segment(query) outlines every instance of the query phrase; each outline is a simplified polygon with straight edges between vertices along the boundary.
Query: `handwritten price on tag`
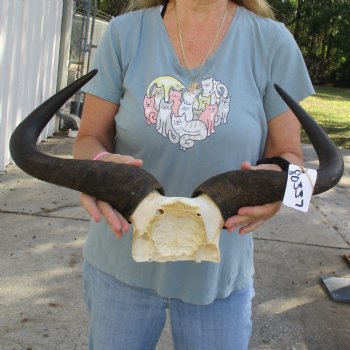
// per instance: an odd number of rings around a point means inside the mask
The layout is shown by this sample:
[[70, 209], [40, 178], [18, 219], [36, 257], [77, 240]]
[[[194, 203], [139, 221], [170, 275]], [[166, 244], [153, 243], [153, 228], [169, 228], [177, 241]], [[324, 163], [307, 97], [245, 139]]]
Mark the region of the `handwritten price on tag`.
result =
[[301, 201], [300, 204], [296, 203], [295, 202], [295, 206], [299, 207], [303, 207], [304, 203], [303, 196], [304, 193], [302, 189], [303, 187], [302, 181], [300, 179], [300, 175], [303, 173], [299, 170], [295, 170], [293, 171], [289, 171], [290, 179], [293, 183], [293, 187], [295, 192], [294, 194], [294, 198]]
[[286, 189], [283, 201], [283, 203], [287, 206], [303, 212], [307, 212], [308, 211], [311, 198], [313, 192], [313, 188], [316, 181], [317, 175], [317, 171], [313, 169], [305, 169], [301, 170], [299, 166], [291, 164], [288, 170], [288, 177]]

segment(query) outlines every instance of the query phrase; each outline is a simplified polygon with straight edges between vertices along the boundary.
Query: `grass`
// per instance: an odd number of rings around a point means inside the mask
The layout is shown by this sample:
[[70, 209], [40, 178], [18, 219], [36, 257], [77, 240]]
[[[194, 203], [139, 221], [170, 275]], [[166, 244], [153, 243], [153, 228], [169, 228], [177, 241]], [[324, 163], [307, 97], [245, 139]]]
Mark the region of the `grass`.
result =
[[[316, 93], [317, 94], [306, 99], [302, 102], [302, 106], [308, 111], [323, 128], [338, 147], [350, 149], [350, 89], [345, 89], [329, 87], [323, 87], [315, 86]], [[309, 143], [306, 133], [302, 132], [302, 142]]]

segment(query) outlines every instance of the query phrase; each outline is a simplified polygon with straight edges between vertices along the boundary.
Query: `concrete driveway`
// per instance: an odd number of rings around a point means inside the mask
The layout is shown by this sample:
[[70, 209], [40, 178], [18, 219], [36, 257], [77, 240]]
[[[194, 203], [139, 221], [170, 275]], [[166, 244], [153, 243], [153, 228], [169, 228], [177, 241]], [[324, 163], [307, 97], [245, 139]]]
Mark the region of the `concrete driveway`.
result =
[[[35, 350], [55, 350], [86, 349], [88, 320], [82, 300], [81, 286], [82, 282], [82, 247], [84, 243], [89, 219], [79, 205], [79, 196], [77, 192], [51, 185], [32, 178], [12, 164], [0, 177], [0, 350], [30, 349]], [[255, 251], [256, 273], [255, 279], [256, 295], [254, 302], [254, 330], [251, 345], [252, 350], [272, 349], [277, 350], [331, 349], [344, 350], [350, 349], [350, 304], [338, 303], [331, 300], [320, 285], [319, 279], [321, 275], [344, 277], [350, 277], [350, 267], [342, 257], [350, 252], [349, 210], [350, 206], [350, 151], [343, 150], [347, 171], [337, 187], [326, 193], [313, 198], [310, 210], [305, 214], [284, 207], [278, 215], [255, 234]], [[65, 137], [55, 137], [39, 146], [44, 151], [64, 157], [69, 157], [73, 140]], [[170, 328], [168, 322], [156, 349], [161, 350], [173, 349]], [[316, 157], [311, 146], [303, 145], [307, 163], [312, 167], [317, 167]]]

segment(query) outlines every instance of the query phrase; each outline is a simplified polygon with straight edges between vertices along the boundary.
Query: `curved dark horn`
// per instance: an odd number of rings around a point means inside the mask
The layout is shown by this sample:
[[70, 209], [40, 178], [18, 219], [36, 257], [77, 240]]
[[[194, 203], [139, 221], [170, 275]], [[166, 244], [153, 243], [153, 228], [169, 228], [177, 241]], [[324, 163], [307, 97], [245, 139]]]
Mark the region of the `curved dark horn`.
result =
[[[239, 208], [246, 206], [250, 206], [261, 205], [282, 200], [284, 195], [287, 181], [287, 172], [283, 172], [260, 170], [255, 170], [239, 171], [232, 171], [217, 175], [207, 180], [197, 187], [193, 193], [192, 197], [196, 197], [203, 193], [208, 195], [218, 206], [225, 220], [229, 217], [236, 214]], [[324, 131], [300, 105], [295, 101], [281, 88], [277, 85], [274, 85], [277, 91], [297, 117], [303, 127], [316, 151], [319, 161], [319, 166], [317, 179], [314, 188], [313, 194], [318, 194], [327, 191], [338, 183], [344, 171], [344, 163], [340, 152]]]
[[342, 177], [344, 170], [344, 162], [341, 153], [325, 132], [308, 113], [281, 88], [278, 85], [274, 85], [277, 91], [289, 107], [297, 117], [302, 125], [312, 144], [313, 145], [319, 160], [319, 166], [317, 178], [314, 188], [314, 195], [322, 193], [330, 189], [336, 185]]
[[10, 145], [11, 156], [18, 167], [32, 176], [44, 181], [83, 192], [109, 203], [128, 219], [141, 201], [151, 192], [156, 190], [163, 194], [163, 188], [158, 181], [146, 171], [134, 166], [100, 161], [65, 159], [49, 156], [38, 151], [36, 147], [37, 139], [46, 125], [64, 103], [96, 74], [98, 70], [93, 70], [54, 95], [36, 109], [24, 120], [19, 124], [11, 136]]

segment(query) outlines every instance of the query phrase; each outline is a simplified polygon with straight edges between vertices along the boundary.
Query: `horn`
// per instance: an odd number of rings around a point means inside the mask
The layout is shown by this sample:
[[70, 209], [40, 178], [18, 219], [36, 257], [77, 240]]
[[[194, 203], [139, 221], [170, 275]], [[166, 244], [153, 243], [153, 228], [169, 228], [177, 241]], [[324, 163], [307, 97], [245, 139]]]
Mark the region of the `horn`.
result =
[[134, 166], [109, 162], [86, 160], [64, 159], [51, 156], [40, 152], [36, 146], [38, 137], [51, 118], [56, 114], [64, 103], [96, 74], [98, 70], [93, 70], [58, 92], [36, 109], [18, 125], [11, 137], [10, 144], [10, 153], [17, 166], [30, 175], [44, 181], [83, 192], [109, 203], [128, 219], [141, 201], [150, 193], [155, 190], [164, 193], [161, 185], [153, 176], [144, 170]]
[[[237, 214], [239, 208], [246, 206], [253, 206], [266, 204], [282, 200], [284, 196], [288, 176], [287, 172], [281, 172], [265, 170], [248, 170], [244, 171], [238, 170], [224, 173], [213, 177], [200, 184], [193, 192], [192, 197], [196, 197], [202, 194], [208, 195], [218, 206], [224, 219]], [[289, 107], [294, 113], [303, 127], [311, 142], [314, 147], [319, 159], [319, 166], [317, 179], [314, 188], [314, 195], [324, 192], [335, 186], [341, 178], [344, 171], [344, 164], [342, 156], [339, 150], [324, 131], [302, 107], [295, 101], [279, 86], [275, 85], [276, 90]]]
[[276, 90], [300, 121], [315, 150], [319, 160], [319, 166], [317, 178], [314, 188], [314, 195], [322, 193], [327, 191], [336, 185], [342, 177], [344, 170], [344, 162], [341, 153], [334, 143], [331, 140], [326, 133], [306, 111], [285, 91], [275, 83]]

